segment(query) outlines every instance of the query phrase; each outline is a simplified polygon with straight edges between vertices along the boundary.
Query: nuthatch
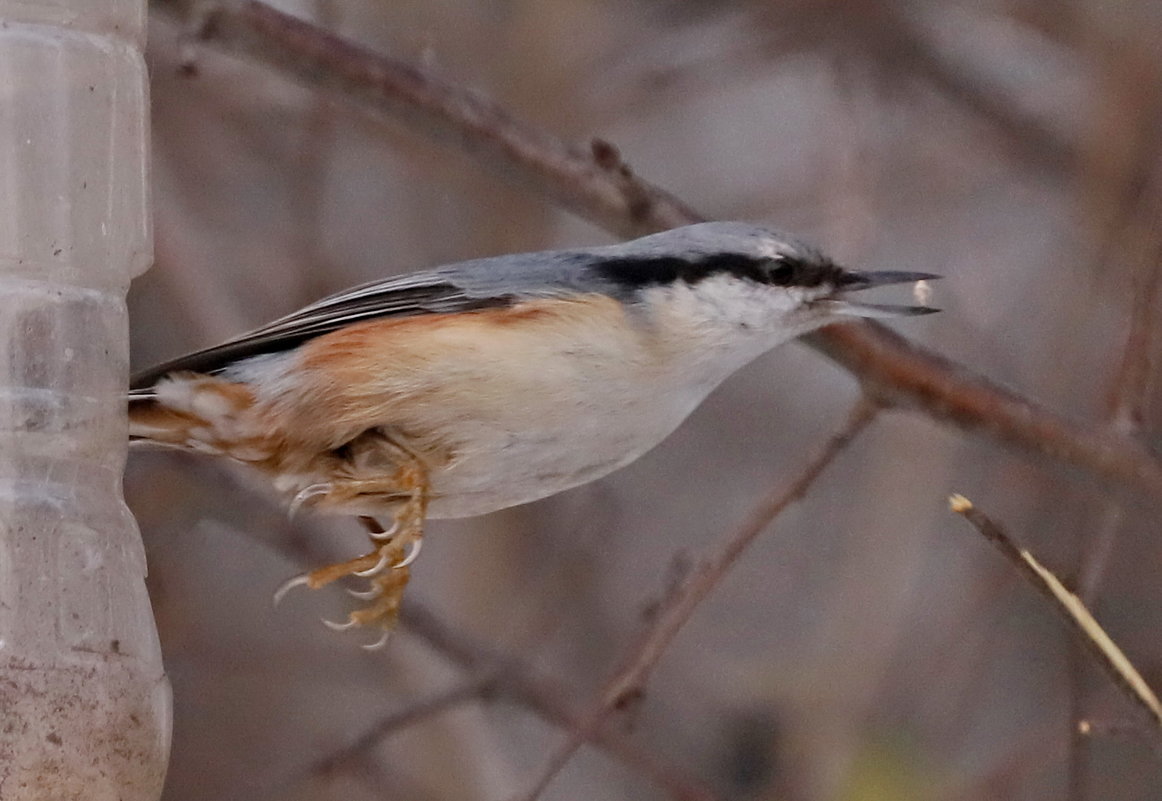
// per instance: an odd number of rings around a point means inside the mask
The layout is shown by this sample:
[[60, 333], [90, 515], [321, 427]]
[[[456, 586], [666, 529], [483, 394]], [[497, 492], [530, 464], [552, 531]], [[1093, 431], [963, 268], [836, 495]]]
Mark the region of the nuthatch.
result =
[[[392, 626], [410, 562], [418, 551], [424, 518], [472, 517], [545, 497], [601, 477], [637, 459], [671, 433], [723, 380], [759, 355], [802, 334], [845, 318], [914, 315], [936, 311], [926, 306], [857, 303], [849, 292], [937, 277], [913, 272], [856, 272], [841, 268], [822, 254], [766, 227], [733, 221], [697, 224], [606, 247], [510, 255], [475, 260], [379, 281], [339, 293], [223, 344], [173, 360], [135, 376], [130, 397], [130, 439], [224, 456], [264, 471], [292, 506], [361, 517], [374, 539], [374, 550], [360, 558], [316, 570], [292, 582], [317, 587], [348, 574], [371, 578], [367, 607], [352, 613], [344, 627], [371, 623]], [[386, 533], [375, 520], [385, 515], [395, 522]]]

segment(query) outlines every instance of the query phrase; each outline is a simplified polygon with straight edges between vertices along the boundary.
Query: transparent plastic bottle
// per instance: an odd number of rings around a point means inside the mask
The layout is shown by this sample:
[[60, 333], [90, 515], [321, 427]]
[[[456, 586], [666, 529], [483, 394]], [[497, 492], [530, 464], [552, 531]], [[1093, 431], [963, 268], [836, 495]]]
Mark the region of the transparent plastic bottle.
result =
[[121, 476], [126, 450], [123, 392], [127, 367], [125, 292], [130, 277], [148, 267], [151, 250], [147, 182], [147, 84], [142, 52], [146, 0], [0, 0], [0, 801], [153, 801], [160, 796], [169, 744], [170, 697], [144, 584], [145, 564], [139, 534], [121, 498]]

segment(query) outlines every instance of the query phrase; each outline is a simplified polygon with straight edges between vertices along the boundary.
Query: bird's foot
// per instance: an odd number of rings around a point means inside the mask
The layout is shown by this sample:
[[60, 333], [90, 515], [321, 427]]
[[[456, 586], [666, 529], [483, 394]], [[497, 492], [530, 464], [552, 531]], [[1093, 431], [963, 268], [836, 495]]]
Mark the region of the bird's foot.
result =
[[[366, 528], [373, 546], [372, 550], [357, 558], [319, 568], [289, 580], [274, 594], [276, 603], [292, 588], [298, 586], [319, 589], [337, 580], [351, 576], [369, 579], [370, 586], [364, 591], [347, 591], [367, 604], [362, 608], [352, 611], [345, 622], [323, 621], [331, 628], [341, 630], [367, 626], [379, 626], [385, 633], [378, 641], [363, 648], [375, 649], [381, 647], [396, 624], [404, 590], [410, 577], [410, 567], [420, 552], [428, 495], [428, 484], [426, 474], [418, 460], [412, 459], [387, 480], [344, 481], [341, 486], [342, 493], [353, 495], [389, 494], [402, 500], [395, 510], [393, 526], [386, 531], [373, 517], [360, 515], [359, 519]], [[335, 490], [332, 484], [323, 495]]]

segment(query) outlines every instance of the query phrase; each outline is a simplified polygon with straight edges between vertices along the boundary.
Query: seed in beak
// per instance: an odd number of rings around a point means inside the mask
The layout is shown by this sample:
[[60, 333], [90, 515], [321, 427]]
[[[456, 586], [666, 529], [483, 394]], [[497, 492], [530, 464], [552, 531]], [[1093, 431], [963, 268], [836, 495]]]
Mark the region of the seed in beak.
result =
[[918, 305], [924, 306], [928, 306], [932, 297], [932, 289], [928, 280], [918, 280], [913, 287], [913, 298]]

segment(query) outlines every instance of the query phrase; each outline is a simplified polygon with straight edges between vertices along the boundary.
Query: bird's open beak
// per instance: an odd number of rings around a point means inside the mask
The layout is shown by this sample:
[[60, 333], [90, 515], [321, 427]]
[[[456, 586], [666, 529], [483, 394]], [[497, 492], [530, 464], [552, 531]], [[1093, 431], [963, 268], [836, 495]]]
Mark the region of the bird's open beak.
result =
[[[930, 292], [926, 282], [938, 279], [942, 276], [926, 273], [897, 271], [863, 272], [845, 271], [841, 286], [830, 295], [813, 302], [812, 306], [824, 308], [833, 313], [859, 317], [883, 317], [914, 316], [934, 313], [940, 310], [927, 305], [927, 297]], [[885, 286], [906, 283], [915, 284], [913, 294], [916, 304], [891, 304], [861, 303], [847, 299], [849, 293]]]

